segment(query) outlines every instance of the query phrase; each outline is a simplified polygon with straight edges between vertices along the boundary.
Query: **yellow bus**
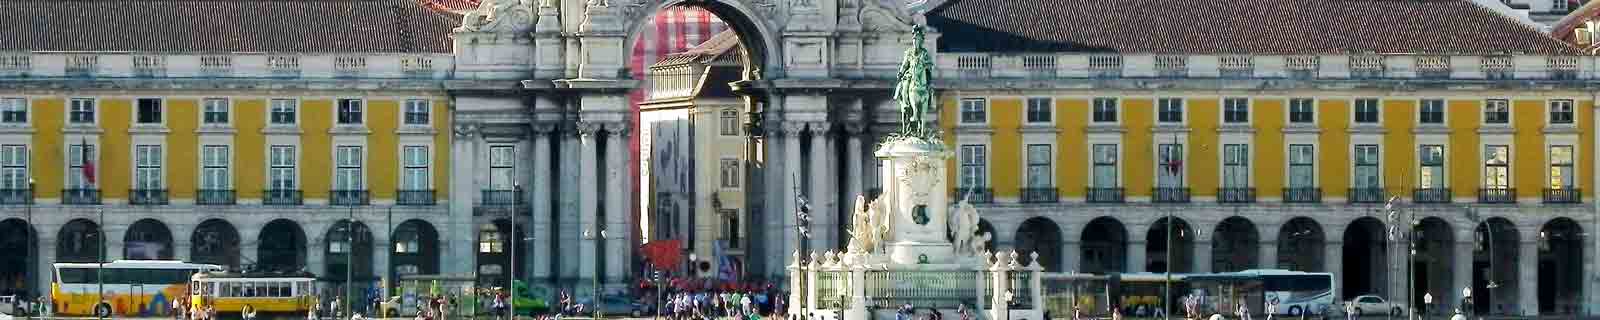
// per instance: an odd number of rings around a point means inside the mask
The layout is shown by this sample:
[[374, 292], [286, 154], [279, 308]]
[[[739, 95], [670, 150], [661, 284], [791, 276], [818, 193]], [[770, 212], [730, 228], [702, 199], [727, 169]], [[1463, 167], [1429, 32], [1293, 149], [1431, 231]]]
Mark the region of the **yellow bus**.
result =
[[246, 305], [253, 307], [257, 313], [277, 313], [302, 315], [316, 304], [315, 295], [315, 278], [309, 274], [226, 273], [219, 272], [193, 274], [190, 286], [191, 297], [190, 301], [192, 310], [197, 310], [207, 304], [211, 305], [217, 313], [241, 313]]
[[171, 315], [173, 302], [188, 297], [187, 280], [195, 273], [223, 270], [221, 266], [209, 264], [198, 264], [169, 260], [119, 260], [105, 263], [54, 263], [51, 297], [56, 315], [111, 317], [115, 316], [127, 316], [144, 317]]

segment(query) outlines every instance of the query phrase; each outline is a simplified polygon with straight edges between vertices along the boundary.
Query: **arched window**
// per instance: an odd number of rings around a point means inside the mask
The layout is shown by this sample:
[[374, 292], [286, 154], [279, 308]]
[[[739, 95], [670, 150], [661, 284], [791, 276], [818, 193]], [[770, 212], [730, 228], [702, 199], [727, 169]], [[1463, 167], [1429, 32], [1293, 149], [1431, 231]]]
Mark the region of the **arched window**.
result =
[[502, 236], [494, 224], [485, 224], [480, 227], [479, 238], [479, 253], [503, 253], [503, 247]]
[[394, 253], [414, 254], [419, 252], [421, 246], [419, 236], [414, 228], [402, 228], [395, 234]]

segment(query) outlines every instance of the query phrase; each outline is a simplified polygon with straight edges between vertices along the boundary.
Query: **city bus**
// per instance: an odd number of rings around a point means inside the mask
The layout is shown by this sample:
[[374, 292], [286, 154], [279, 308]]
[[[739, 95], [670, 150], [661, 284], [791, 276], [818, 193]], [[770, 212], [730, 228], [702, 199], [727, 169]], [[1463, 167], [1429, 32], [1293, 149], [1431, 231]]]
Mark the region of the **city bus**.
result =
[[241, 313], [245, 306], [252, 306], [256, 312], [264, 314], [274, 313], [302, 316], [317, 303], [315, 296], [315, 277], [308, 273], [288, 274], [266, 273], [241, 273], [208, 272], [195, 274], [191, 277], [190, 288], [191, 296], [190, 301], [192, 310], [202, 308], [208, 304], [219, 314], [234, 314]]
[[1110, 317], [1112, 306], [1119, 308], [1126, 317], [1155, 317], [1159, 309], [1168, 307], [1167, 302], [1172, 301], [1170, 307], [1181, 317], [1181, 300], [1176, 299], [1188, 292], [1187, 274], [1142, 273], [1122, 273], [1105, 275], [1070, 273], [1046, 273], [1041, 281], [1044, 286], [1046, 308], [1054, 318], [1071, 318], [1074, 307], [1078, 307], [1084, 317]]
[[1277, 314], [1295, 316], [1308, 312], [1312, 314], [1324, 314], [1336, 305], [1336, 286], [1331, 273], [1319, 273], [1283, 270], [1279, 269], [1255, 269], [1235, 272], [1190, 275], [1186, 280], [1196, 293], [1203, 297], [1202, 308], [1229, 313], [1236, 309], [1238, 303], [1245, 303], [1253, 313], [1265, 313], [1264, 305], [1277, 301]]
[[175, 299], [188, 297], [188, 279], [195, 273], [223, 270], [222, 266], [210, 264], [197, 264], [171, 260], [118, 260], [105, 263], [55, 263], [50, 294], [55, 313], [59, 315], [107, 317], [114, 316], [169, 316]]

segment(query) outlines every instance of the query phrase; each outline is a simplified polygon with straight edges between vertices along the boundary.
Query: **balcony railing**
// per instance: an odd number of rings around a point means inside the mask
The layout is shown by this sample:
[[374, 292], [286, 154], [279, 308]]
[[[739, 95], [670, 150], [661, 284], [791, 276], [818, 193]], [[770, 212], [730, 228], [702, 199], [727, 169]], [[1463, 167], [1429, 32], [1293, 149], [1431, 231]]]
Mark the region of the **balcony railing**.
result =
[[1174, 187], [1166, 188], [1159, 188], [1152, 188], [1152, 202], [1159, 203], [1186, 203], [1190, 202], [1190, 192], [1189, 188]]
[[293, 189], [277, 189], [275, 190], [265, 190], [263, 196], [263, 204], [270, 205], [303, 205], [303, 193], [301, 190]]
[[517, 213], [521, 215], [525, 215], [532, 214], [526, 210], [522, 210], [524, 204], [524, 200], [519, 190], [482, 190], [478, 205], [474, 209], [474, 214], [479, 216], [488, 215], [507, 215], [511, 213]]
[[1290, 203], [1320, 203], [1322, 200], [1322, 193], [1320, 188], [1283, 188], [1283, 202]]
[[1051, 187], [1026, 187], [1021, 189], [1022, 195], [1021, 202], [1026, 203], [1053, 203], [1058, 202], [1058, 189]]
[[1368, 187], [1366, 188], [1350, 188], [1348, 191], [1348, 202], [1353, 203], [1380, 203], [1385, 202], [1384, 189], [1380, 187]]
[[330, 205], [337, 205], [352, 206], [361, 205], [366, 205], [370, 204], [370, 192], [367, 190], [334, 190], [330, 192]]
[[202, 189], [197, 191], [196, 204], [203, 205], [232, 205], [237, 203], [236, 192], [230, 189]]
[[434, 190], [398, 190], [396, 202], [400, 205], [432, 205], [436, 204], [436, 194]]
[[1576, 188], [1571, 188], [1553, 189], [1547, 188], [1543, 190], [1543, 199], [1544, 203], [1569, 203], [1581, 203], [1581, 190]]
[[954, 196], [956, 201], [966, 200], [972, 203], [993, 203], [993, 194], [991, 188], [983, 187], [976, 187], [974, 188], [958, 188], [954, 189]]
[[80, 188], [71, 188], [67, 189], [64, 189], [62, 195], [62, 203], [65, 204], [88, 205], [97, 205], [101, 203], [101, 197], [100, 190], [96, 189]]
[[0, 189], [0, 204], [33, 204], [33, 193], [31, 189], [24, 188], [22, 189]]
[[164, 205], [169, 204], [168, 189], [131, 189], [129, 193], [129, 203], [136, 205]]
[[1494, 187], [1488, 188], [1478, 188], [1478, 199], [1479, 203], [1494, 204], [1498, 204], [1515, 203], [1517, 199], [1516, 188]]
[[1451, 190], [1448, 188], [1418, 188], [1413, 190], [1413, 202], [1420, 203], [1447, 203], [1451, 202], [1453, 196]]
[[1092, 203], [1120, 203], [1125, 202], [1125, 193], [1123, 188], [1112, 188], [1088, 187], [1086, 190], [1086, 201]]
[[1220, 203], [1252, 203], [1256, 201], [1256, 194], [1254, 188], [1222, 188], [1218, 190], [1217, 201]]

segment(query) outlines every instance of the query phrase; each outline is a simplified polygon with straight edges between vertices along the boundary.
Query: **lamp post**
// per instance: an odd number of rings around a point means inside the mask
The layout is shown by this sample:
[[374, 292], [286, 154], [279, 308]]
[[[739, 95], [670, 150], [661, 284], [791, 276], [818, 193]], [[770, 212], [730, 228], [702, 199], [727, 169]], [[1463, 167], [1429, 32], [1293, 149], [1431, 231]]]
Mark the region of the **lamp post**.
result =
[[[603, 275], [602, 270], [603, 266], [596, 264], [594, 272], [595, 276], [591, 277], [592, 281], [592, 294], [593, 298], [591, 304], [593, 304], [591, 311], [593, 314], [593, 318], [597, 320], [601, 318], [602, 314], [599, 309], [601, 299], [600, 294], [599, 280]], [[590, 232], [593, 230], [585, 230], [583, 234], [583, 239], [596, 242], [596, 257], [601, 256], [602, 248], [607, 237], [606, 231], [597, 224], [596, 228], [599, 232]]]
[[[98, 238], [97, 259], [98, 265], [96, 271], [97, 283], [97, 310], [100, 302], [103, 303], [105, 299], [104, 290], [103, 273], [106, 247], [106, 242], [103, 230], [105, 227], [104, 212], [103, 208], [98, 210], [98, 223], [96, 231], [93, 235]], [[110, 310], [108, 309], [104, 315], [96, 310], [95, 314], [97, 318], [104, 318], [109, 317]]]
[[[1493, 236], [1495, 232], [1493, 224], [1480, 218], [1475, 209], [1470, 209], [1467, 212], [1468, 218], [1476, 224], [1482, 224], [1484, 231], [1483, 240], [1478, 240], [1485, 242], [1488, 258], [1488, 263], [1487, 282], [1485, 286], [1488, 295], [1492, 301], [1494, 289], [1500, 287], [1495, 280], [1496, 269], [1495, 264], [1494, 246], [1495, 242]], [[1463, 289], [1464, 297], [1471, 301], [1474, 309], [1466, 314], [1476, 315], [1475, 309], [1476, 301], [1471, 298], [1470, 286]]]
[[348, 215], [345, 226], [346, 240], [346, 262], [345, 267], [346, 271], [344, 280], [345, 292], [344, 304], [342, 307], [347, 313], [354, 314], [350, 306], [353, 298], [353, 272], [355, 259], [353, 259], [355, 226], [354, 211], [355, 205], [351, 204], [348, 208]]
[[[41, 258], [38, 252], [35, 239], [38, 235], [34, 230], [32, 215], [33, 202], [34, 179], [30, 178], [28, 181], [28, 187], [26, 200], [27, 205], [25, 209], [27, 222], [27, 240], [28, 253], [34, 259], [24, 259], [33, 265], [26, 268], [37, 268], [39, 263], [37, 260]], [[34, 310], [42, 310], [41, 306], [33, 305], [24, 314], [31, 320]], [[38, 292], [38, 287], [37, 282], [34, 282], [34, 286], [30, 286], [30, 291]], [[37, 275], [35, 274], [32, 280], [37, 281]]]
[[515, 232], [518, 225], [516, 220], [521, 211], [521, 202], [523, 195], [521, 189], [520, 182], [516, 182], [513, 187], [512, 211], [510, 209], [510, 226], [509, 235], [505, 238], [510, 240], [510, 250], [508, 254], [509, 268], [507, 279], [507, 289], [508, 295], [507, 304], [510, 316], [509, 319], [515, 319], [516, 315], [515, 302], [516, 295], [515, 286], [515, 280], [517, 276], [516, 270], [517, 265], [516, 256], [518, 252], [517, 245], [522, 239], [521, 235]]
[[[1402, 270], [1406, 273], [1405, 277], [1404, 310], [1408, 319], [1415, 318], [1414, 295], [1414, 260], [1417, 253], [1415, 242], [1421, 235], [1416, 232], [1417, 223], [1414, 210], [1407, 210], [1403, 211], [1396, 207], [1401, 199], [1397, 196], [1393, 196], [1385, 203], [1384, 210], [1389, 227], [1388, 234], [1391, 241], [1397, 242], [1401, 240], [1405, 241], [1405, 258]], [[1389, 312], [1391, 319], [1394, 312]], [[1403, 223], [1404, 229], [1400, 229]]]

